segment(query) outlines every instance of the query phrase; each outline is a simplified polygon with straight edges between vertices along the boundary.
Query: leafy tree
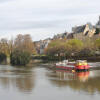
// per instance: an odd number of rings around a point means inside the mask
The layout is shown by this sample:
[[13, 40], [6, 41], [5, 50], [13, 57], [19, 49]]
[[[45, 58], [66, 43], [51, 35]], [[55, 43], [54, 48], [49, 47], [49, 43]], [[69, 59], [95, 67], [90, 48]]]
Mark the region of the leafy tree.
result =
[[72, 39], [68, 41], [67, 44], [70, 45], [71, 50], [74, 51], [78, 51], [82, 49], [83, 45], [82, 41], [77, 39]]
[[0, 53], [2, 53], [6, 55], [7, 57], [9, 55], [8, 42], [8, 40], [4, 38], [3, 37], [0, 41]]
[[12, 52], [10, 57], [11, 59], [11, 64], [14, 65], [24, 65], [28, 64], [30, 60], [30, 56], [34, 53], [35, 53], [35, 49], [34, 44], [30, 35], [28, 34], [24, 35], [21, 34], [17, 35], [17, 36], [14, 42], [14, 48]]
[[99, 49], [100, 51], [100, 38], [98, 39], [96, 39], [95, 42], [96, 49]]
[[98, 28], [96, 28], [96, 30], [95, 34], [99, 34], [100, 33], [100, 29]]
[[29, 53], [25, 51], [22, 51], [16, 50], [11, 54], [10, 59], [11, 57], [11, 64], [14, 65], [25, 65], [29, 63], [30, 59], [30, 53]]
[[65, 45], [65, 40], [61, 39], [63, 40], [61, 40], [57, 39], [59, 40], [54, 40], [50, 42], [48, 46], [45, 50], [45, 54], [49, 55], [50, 57], [51, 55], [51, 59], [53, 59], [58, 56], [58, 57], [60, 61], [62, 57], [65, 57], [65, 53], [66, 49], [64, 45]]
[[46, 48], [45, 53], [49, 55], [57, 55], [55, 54], [59, 55], [60, 55], [60, 54], [65, 52], [64, 41], [62, 40], [53, 40], [53, 41], [49, 43], [48, 47]]
[[71, 56], [74, 52], [74, 54], [80, 51], [83, 47], [83, 42], [80, 40], [74, 39], [70, 39], [72, 40], [66, 40], [68, 41], [62, 40], [54, 40], [50, 43], [49, 44], [45, 51], [47, 52], [45, 53], [52, 56], [56, 55], [61, 56]]
[[66, 55], [69, 56], [75, 55], [77, 53], [82, 50], [83, 46], [83, 42], [80, 40], [74, 39], [70, 39], [72, 40], [68, 40], [66, 43]]
[[4, 53], [0, 53], [0, 63], [1, 63], [6, 60], [6, 55]]

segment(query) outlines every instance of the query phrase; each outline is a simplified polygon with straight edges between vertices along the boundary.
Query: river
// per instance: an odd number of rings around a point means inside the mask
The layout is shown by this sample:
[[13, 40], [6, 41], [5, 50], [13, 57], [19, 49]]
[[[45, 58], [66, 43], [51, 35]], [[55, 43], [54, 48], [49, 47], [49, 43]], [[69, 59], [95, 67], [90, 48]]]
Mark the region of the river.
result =
[[[48, 68], [49, 64], [48, 63], [47, 68], [45, 64], [37, 64], [39, 65], [34, 65], [31, 67], [15, 67], [8, 65], [0, 65], [0, 96], [1, 100], [85, 100], [83, 99], [90, 100], [99, 100], [100, 98], [100, 70], [95, 69], [87, 72], [72, 72], [61, 70], [52, 70]], [[100, 67], [100, 62], [98, 63], [91, 63], [91, 65]]]

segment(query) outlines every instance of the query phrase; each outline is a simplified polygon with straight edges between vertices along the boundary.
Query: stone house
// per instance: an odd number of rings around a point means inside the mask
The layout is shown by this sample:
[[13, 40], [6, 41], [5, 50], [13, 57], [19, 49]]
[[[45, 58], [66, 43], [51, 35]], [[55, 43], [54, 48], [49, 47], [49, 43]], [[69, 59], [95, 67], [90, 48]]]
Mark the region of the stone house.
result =
[[81, 40], [87, 37], [92, 37], [95, 33], [96, 30], [94, 26], [93, 27], [91, 23], [86, 23], [88, 24], [84, 25], [72, 28], [73, 34], [73, 38], [77, 39], [81, 39]]

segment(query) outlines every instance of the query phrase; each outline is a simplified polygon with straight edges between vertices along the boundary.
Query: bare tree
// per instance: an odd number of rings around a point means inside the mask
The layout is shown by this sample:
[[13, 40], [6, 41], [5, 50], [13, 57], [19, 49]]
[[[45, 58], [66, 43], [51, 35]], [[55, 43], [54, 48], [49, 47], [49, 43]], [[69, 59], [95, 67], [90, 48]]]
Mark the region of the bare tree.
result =
[[28, 34], [24, 35], [21, 34], [17, 35], [17, 36], [14, 42], [15, 49], [23, 51], [26, 51], [32, 54], [33, 54], [35, 50], [34, 45], [34, 44], [30, 35]]
[[9, 55], [9, 51], [8, 46], [9, 48], [8, 44], [8, 40], [6, 38], [2, 38], [0, 41], [0, 53], [2, 53], [6, 54], [7, 57]]

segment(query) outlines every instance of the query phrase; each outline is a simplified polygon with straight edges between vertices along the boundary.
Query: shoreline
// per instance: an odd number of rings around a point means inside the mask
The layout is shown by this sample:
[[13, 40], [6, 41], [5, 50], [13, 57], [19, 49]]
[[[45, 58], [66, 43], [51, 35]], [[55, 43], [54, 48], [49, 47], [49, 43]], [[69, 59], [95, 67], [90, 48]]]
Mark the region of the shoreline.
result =
[[36, 63], [41, 62], [45, 62], [43, 63], [48, 62], [54, 62], [61, 61], [66, 59], [74, 61], [72, 60], [86, 60], [90, 62], [90, 61], [95, 62], [100, 62], [100, 56], [82, 56], [84, 57], [80, 56], [82, 57], [77, 56], [67, 57], [68, 58], [64, 57], [60, 57], [60, 60], [59, 57], [55, 57], [43, 56], [36, 56], [38, 57], [33, 57], [31, 58], [31, 62], [36, 62], [34, 63], [38, 62]]

